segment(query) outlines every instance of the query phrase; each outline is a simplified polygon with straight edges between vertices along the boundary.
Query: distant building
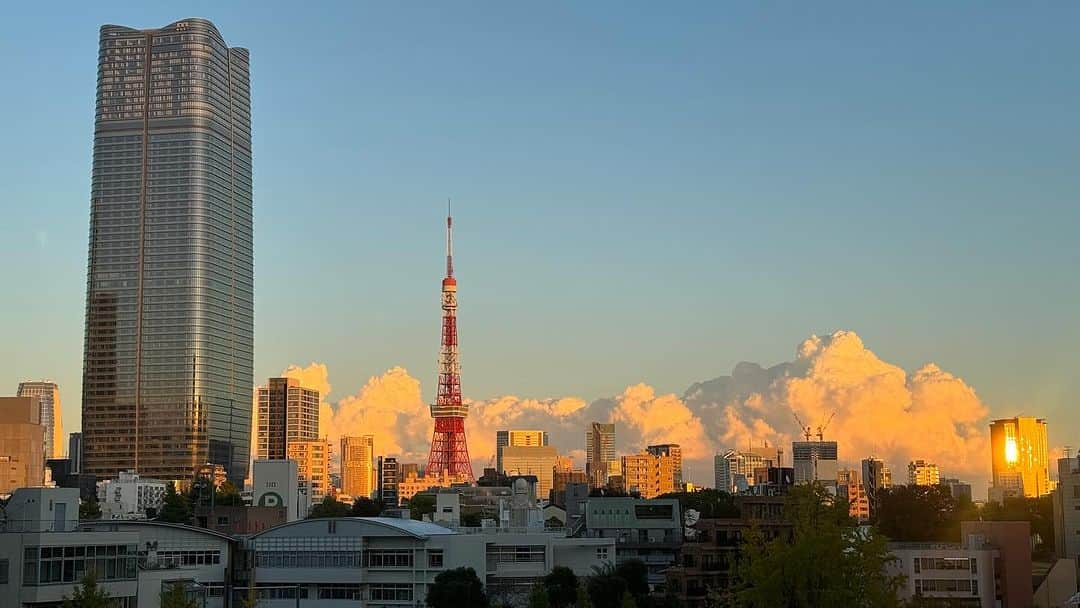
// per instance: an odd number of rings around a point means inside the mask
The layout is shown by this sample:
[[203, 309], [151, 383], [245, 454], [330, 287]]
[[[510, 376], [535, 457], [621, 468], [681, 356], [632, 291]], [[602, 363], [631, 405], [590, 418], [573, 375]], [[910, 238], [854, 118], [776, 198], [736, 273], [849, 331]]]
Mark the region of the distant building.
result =
[[1048, 471], [1047, 424], [1045, 419], [1028, 417], [993, 420], [990, 426], [992, 477], [992, 486], [1005, 496], [1015, 496], [1038, 497], [1048, 494], [1052, 489]]
[[449, 488], [459, 484], [468, 484], [470, 480], [463, 476], [452, 476], [444, 470], [441, 475], [424, 476], [418, 477], [415, 472], [411, 471], [407, 475], [401, 478], [398, 483], [398, 500], [402, 502], [411, 500], [417, 494], [435, 488]]
[[530, 446], [520, 446], [510, 445], [502, 448], [502, 456], [504, 471], [508, 476], [521, 475], [533, 475], [537, 477], [538, 483], [536, 490], [537, 496], [543, 500], [547, 500], [553, 487], [554, 477], [554, 470], [558, 457], [558, 453], [555, 447], [538, 445]]
[[923, 486], [930, 486], [939, 485], [940, 481], [938, 465], [921, 460], [909, 461], [908, 468], [908, 485]]
[[956, 602], [947, 605], [968, 606], [980, 608], [995, 608], [1003, 605], [996, 600], [994, 563], [1001, 557], [997, 548], [977, 543], [931, 543], [897, 542], [888, 544], [889, 550], [897, 559], [885, 568], [887, 573], [894, 575], [903, 575], [903, 581], [897, 595], [903, 602], [919, 596], [928, 601], [940, 600]]
[[400, 478], [399, 465], [395, 457], [386, 457], [380, 456], [378, 459], [377, 469], [378, 475], [377, 487], [379, 492], [379, 499], [385, 508], [397, 507], [399, 503], [398, 492], [398, 483]]
[[969, 503], [972, 502], [972, 489], [970, 484], [954, 478], [941, 479], [941, 485], [948, 489], [952, 497], [961, 502]]
[[303, 387], [296, 378], [269, 378], [267, 386], [258, 388], [258, 408], [256, 446], [256, 459], [284, 459], [288, 457], [288, 445], [292, 442], [313, 441], [319, 439], [319, 410], [320, 396], [317, 390]]
[[1058, 474], [1058, 484], [1053, 496], [1053, 504], [1055, 541], [1055, 549], [1059, 557], [1075, 560], [1080, 557], [1080, 455], [1069, 458], [1061, 458], [1057, 460]]
[[38, 400], [40, 407], [40, 415], [41, 423], [45, 428], [44, 450], [45, 458], [50, 459], [64, 458], [64, 436], [62, 421], [61, 403], [58, 385], [50, 381], [27, 381], [19, 383], [16, 396], [21, 397], [32, 397]]
[[195, 479], [205, 479], [212, 483], [215, 488], [220, 487], [227, 481], [227, 472], [224, 466], [220, 464], [210, 463], [205, 463], [198, 468], [195, 473]]
[[34, 397], [0, 397], [0, 494], [12, 493], [16, 488], [42, 486], [45, 477], [44, 428], [40, 422], [40, 401]]
[[755, 483], [755, 470], [760, 469], [766, 469], [779, 466], [779, 458], [775, 449], [765, 448], [750, 448], [744, 451], [731, 449], [715, 456], [714, 463], [715, 488], [728, 493], [733, 494], [743, 491]]
[[286, 521], [294, 521], [305, 518], [309, 513], [312, 503], [306, 487], [301, 487], [297, 463], [292, 460], [255, 460], [252, 469], [253, 473], [252, 488], [252, 505], [257, 507], [286, 508]]
[[596, 422], [592, 422], [586, 430], [586, 472], [593, 487], [605, 487], [609, 476], [617, 473], [618, 464], [612, 465], [618, 461], [615, 449], [615, 425]]
[[375, 456], [374, 451], [374, 435], [363, 435], [361, 436], [342, 436], [341, 441], [341, 491], [355, 498], [363, 497], [370, 498], [375, 494], [377, 477], [374, 465]]
[[[642, 560], [648, 568], [648, 581], [651, 589], [663, 584], [665, 570], [676, 564], [678, 551], [683, 542], [683, 522], [678, 499], [654, 499], [650, 500], [627, 497], [586, 498], [584, 516], [572, 531], [575, 537], [613, 539], [615, 543], [615, 563], [624, 563], [631, 560]], [[568, 520], [572, 519], [568, 508]]]
[[99, 482], [97, 499], [101, 509], [103, 519], [146, 519], [151, 515], [159, 512], [163, 505], [167, 485], [165, 481], [143, 478], [133, 471], [121, 471], [117, 478]]
[[420, 465], [417, 463], [399, 463], [399, 480], [411, 475], [416, 476], [420, 476]]
[[654, 498], [661, 495], [675, 492], [676, 461], [675, 457], [666, 455], [655, 455], [648, 452], [643, 452], [639, 454], [623, 456], [621, 462], [623, 489], [628, 493], [637, 493], [643, 498]]
[[277, 507], [241, 505], [222, 506], [216, 505], [211, 507], [196, 507], [194, 515], [195, 527], [213, 530], [219, 533], [233, 536], [254, 534], [289, 521], [288, 516], [288, 508], [284, 505]]
[[837, 473], [837, 495], [846, 499], [849, 505], [849, 514], [861, 522], [869, 521], [870, 515], [870, 505], [860, 478], [859, 470], [854, 469], [839, 469]]
[[647, 446], [646, 451], [655, 456], [665, 456], [671, 458], [674, 469], [674, 486], [677, 491], [681, 491], [684, 485], [683, 474], [683, 466], [681, 448], [679, 444], [660, 444]]
[[796, 441], [792, 443], [793, 463], [796, 484], [805, 484], [817, 482], [827, 486], [835, 486], [838, 467], [838, 450], [836, 441]]
[[287, 455], [289, 460], [294, 460], [297, 465], [299, 479], [307, 483], [307, 487], [312, 505], [320, 503], [329, 491], [329, 450], [327, 442], [322, 439], [317, 440], [295, 441], [289, 441]]
[[881, 460], [872, 456], [861, 461], [862, 474], [861, 478], [865, 492], [871, 504], [872, 509], [879, 489], [886, 489], [892, 487], [892, 479], [891, 472], [887, 465]]
[[502, 449], [506, 447], [527, 447], [548, 446], [548, 435], [546, 432], [537, 430], [513, 430], [500, 430], [496, 431], [496, 468], [501, 472], [505, 472], [505, 467], [503, 461]]
[[82, 432], [74, 432], [69, 434], [69, 440], [68, 457], [71, 462], [71, 470], [73, 474], [81, 473], [83, 451], [82, 440]]

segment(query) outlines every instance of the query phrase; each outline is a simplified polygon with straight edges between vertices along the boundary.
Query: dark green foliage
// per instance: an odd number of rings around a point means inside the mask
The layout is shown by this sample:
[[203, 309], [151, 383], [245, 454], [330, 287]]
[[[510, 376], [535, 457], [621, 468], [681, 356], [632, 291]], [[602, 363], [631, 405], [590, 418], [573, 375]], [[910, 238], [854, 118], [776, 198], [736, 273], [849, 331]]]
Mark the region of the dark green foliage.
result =
[[647, 568], [644, 563], [639, 560], [629, 560], [614, 568], [609, 564], [602, 568], [594, 568], [594, 573], [588, 577], [586, 585], [591, 602], [595, 608], [621, 608], [624, 594], [629, 593], [637, 605], [644, 606], [650, 602], [647, 576]]
[[215, 506], [242, 506], [244, 503], [239, 489], [229, 481], [225, 481], [221, 486], [216, 489], [215, 494]]
[[482, 524], [482, 515], [478, 512], [462, 512], [460, 518], [460, 525], [464, 527], [480, 527]]
[[539, 584], [535, 584], [531, 590], [528, 600], [528, 608], [550, 608], [551, 606], [548, 596], [543, 585]]
[[429, 591], [426, 600], [427, 605], [432, 608], [488, 608], [488, 599], [483, 589], [483, 585], [472, 568], [457, 568], [452, 570], [447, 570], [439, 573]]
[[647, 567], [642, 561], [634, 559], [625, 561], [615, 568], [615, 575], [620, 577], [627, 583], [627, 591], [640, 603], [649, 594], [648, 573]]
[[173, 483], [169, 483], [166, 488], [166, 492], [161, 510], [157, 517], [157, 521], [172, 523], [190, 524], [192, 516], [189, 502], [187, 497], [177, 492]]
[[1037, 498], [1028, 498], [1022, 497], [1006, 498], [1003, 505], [996, 503], [989, 503], [983, 507], [980, 513], [981, 519], [991, 521], [1027, 521], [1030, 525], [1033, 544], [1033, 557], [1045, 559], [1054, 555], [1055, 549], [1055, 543], [1053, 523], [1053, 503], [1051, 494]]
[[578, 578], [570, 568], [563, 566], [556, 566], [542, 580], [542, 587], [545, 591], [550, 605], [554, 608], [565, 608], [576, 604], [579, 584]]
[[950, 494], [948, 487], [936, 485], [932, 486], [900, 486], [879, 490], [875, 501], [874, 522], [881, 533], [893, 540], [923, 542], [955, 542], [959, 540], [961, 519], [977, 519], [977, 515], [970, 503], [963, 505]]
[[380, 515], [382, 511], [382, 504], [366, 497], [360, 497], [355, 499], [351, 508], [351, 515], [359, 517], [375, 517]]
[[794, 487], [785, 506], [785, 517], [793, 524], [790, 540], [781, 535], [769, 540], [759, 529], [752, 529], [746, 537], [739, 565], [734, 605], [743, 608], [763, 608], [817, 606], [841, 606], [853, 608], [888, 608], [898, 606], [896, 591], [902, 580], [898, 577], [886, 577], [883, 567], [893, 559], [888, 552], [885, 537], [869, 528], [857, 528], [851, 520], [845, 502], [833, 500], [820, 485]]
[[307, 518], [319, 518], [348, 517], [352, 512], [350, 505], [341, 502], [330, 496], [326, 496], [321, 503], [313, 507]]
[[71, 597], [65, 595], [63, 599], [63, 608], [111, 608], [117, 604], [116, 600], [111, 599], [109, 593], [97, 585], [96, 578], [92, 572], [88, 572], [81, 580], [79, 585], [74, 587]]
[[96, 520], [100, 519], [102, 514], [100, 506], [95, 497], [90, 500], [81, 501], [79, 507], [79, 520]]
[[199, 608], [199, 604], [193, 598], [189, 598], [187, 594], [183, 583], [175, 583], [169, 586], [168, 590], [161, 594], [160, 603], [160, 608]]
[[580, 581], [576, 590], [575, 608], [593, 608], [587, 587], [585, 583]]
[[417, 494], [410, 499], [408, 503], [411, 519], [416, 520], [423, 520], [423, 515], [435, 513], [435, 497], [430, 494]]
[[740, 513], [731, 495], [723, 491], [712, 489], [706, 489], [700, 491], [671, 493], [660, 496], [660, 498], [674, 498], [679, 500], [681, 511], [684, 512], [689, 509], [697, 510], [702, 518], [730, 518], [739, 517]]

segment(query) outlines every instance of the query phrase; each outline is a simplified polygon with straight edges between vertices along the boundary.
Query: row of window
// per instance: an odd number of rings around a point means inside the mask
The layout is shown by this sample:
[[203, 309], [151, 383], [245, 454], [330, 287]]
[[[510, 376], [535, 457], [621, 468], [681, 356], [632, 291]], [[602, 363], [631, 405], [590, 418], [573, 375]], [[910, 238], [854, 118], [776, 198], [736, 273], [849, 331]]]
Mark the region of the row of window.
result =
[[919, 573], [924, 570], [969, 570], [973, 574], [977, 574], [977, 560], [969, 558], [918, 557], [913, 559], [913, 568], [915, 573]]
[[973, 595], [978, 595], [978, 585], [977, 580], [959, 579], [915, 579], [915, 594], [932, 593], [939, 592], [944, 593], [948, 592], [953, 593], [958, 592], [965, 593], [969, 592]]

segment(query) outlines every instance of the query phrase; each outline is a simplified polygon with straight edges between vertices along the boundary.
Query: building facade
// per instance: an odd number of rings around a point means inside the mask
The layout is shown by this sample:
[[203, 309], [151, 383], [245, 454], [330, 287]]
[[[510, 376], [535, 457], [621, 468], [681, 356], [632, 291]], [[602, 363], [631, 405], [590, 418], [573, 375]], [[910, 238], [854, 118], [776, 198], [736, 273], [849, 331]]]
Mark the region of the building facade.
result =
[[1004, 496], [1038, 497], [1048, 494], [1052, 489], [1048, 471], [1047, 425], [1045, 419], [1026, 417], [993, 420], [990, 429], [992, 460], [992, 489], [996, 488]]
[[671, 458], [673, 469], [673, 476], [675, 491], [681, 491], [684, 487], [682, 458], [681, 447], [679, 444], [660, 444], [647, 446], [646, 452], [654, 456], [663, 456]]
[[312, 505], [320, 504], [329, 491], [329, 445], [324, 439], [305, 441], [295, 441], [289, 442], [287, 450], [287, 459], [296, 461], [298, 478], [305, 484]]
[[506, 473], [503, 463], [502, 448], [510, 446], [531, 447], [548, 445], [548, 435], [546, 432], [537, 430], [496, 430], [496, 467], [499, 472]]
[[287, 457], [289, 443], [299, 441], [313, 441], [319, 439], [319, 410], [320, 396], [318, 391], [301, 386], [299, 380], [292, 378], [269, 378], [266, 387], [258, 387], [258, 403], [256, 449], [256, 459], [282, 459]]
[[593, 487], [602, 487], [606, 485], [609, 476], [618, 474], [618, 460], [615, 449], [615, 424], [592, 422], [586, 430], [586, 472]]
[[379, 494], [379, 499], [385, 508], [392, 508], [399, 506], [398, 490], [397, 488], [400, 477], [400, 468], [398, 463], [396, 457], [387, 457], [379, 456], [377, 465], [378, 477], [377, 486]]
[[373, 435], [352, 436], [345, 436], [341, 437], [341, 492], [355, 498], [371, 498], [375, 495], [377, 478], [375, 468], [374, 439]]
[[1060, 557], [1074, 560], [1080, 556], [1080, 456], [1058, 459], [1058, 484], [1053, 496], [1053, 503], [1055, 542], [1056, 553]]
[[676, 491], [676, 462], [675, 457], [667, 455], [657, 455], [647, 452], [621, 457], [622, 482], [624, 491], [638, 494], [643, 498], [653, 498]]
[[547, 500], [554, 483], [554, 470], [558, 456], [556, 448], [551, 446], [520, 446], [510, 445], [502, 449], [504, 472], [508, 475], [532, 475], [537, 477], [537, 496], [542, 500]]
[[0, 397], [0, 494], [9, 494], [17, 488], [43, 485], [45, 476], [44, 428], [40, 423], [40, 403], [35, 397]]
[[940, 484], [940, 475], [938, 465], [920, 459], [909, 462], [907, 469], [908, 475], [908, 485], [925, 486], [932, 486]]
[[100, 32], [90, 220], [82, 398], [85, 472], [109, 479], [125, 469], [162, 479], [190, 479], [194, 468], [207, 461], [225, 465], [234, 484], [246, 478], [249, 460], [253, 374], [253, 271], [251, 137], [248, 50], [228, 47], [212, 22], [187, 18], [158, 29], [141, 30], [115, 25], [103, 25]]
[[307, 483], [301, 486], [297, 462], [292, 460], [255, 460], [253, 464], [252, 497], [252, 505], [258, 507], [277, 508], [286, 507], [285, 521], [295, 521], [308, 516], [312, 503]]
[[69, 434], [68, 451], [68, 457], [71, 462], [71, 473], [76, 474], [81, 473], [83, 447], [82, 449], [82, 432], [74, 432]]
[[829, 486], [835, 486], [838, 467], [838, 454], [837, 441], [797, 441], [792, 443], [793, 464], [796, 484], [804, 484], [816, 482]]
[[716, 455], [714, 459], [714, 476], [715, 488], [733, 494], [744, 491], [755, 484], [757, 477], [754, 473], [760, 469], [766, 469], [779, 466], [779, 455], [776, 451], [765, 448], [751, 448], [745, 451], [732, 449]]
[[648, 581], [652, 590], [662, 589], [665, 579], [664, 571], [676, 563], [683, 538], [683, 522], [678, 499], [658, 499], [648, 500], [629, 497], [586, 498], [584, 514], [578, 518], [571, 532], [575, 537], [611, 539], [615, 542], [615, 563], [623, 563], [630, 560], [641, 560], [648, 568]]
[[971, 546], [960, 543], [889, 543], [889, 550], [896, 558], [886, 569], [887, 574], [903, 576], [903, 581], [897, 595], [902, 601], [908, 601], [918, 596], [930, 601], [946, 602], [950, 606], [967, 606], [973, 608], [993, 608], [1001, 606], [995, 590], [995, 562], [1000, 557], [997, 549], [987, 545]]
[[861, 470], [862, 474], [861, 478], [865, 492], [872, 506], [879, 489], [886, 489], [892, 487], [892, 480], [891, 471], [884, 461], [872, 456], [861, 461]]
[[117, 478], [99, 482], [97, 498], [104, 519], [145, 519], [160, 511], [166, 492], [166, 483], [162, 481], [142, 478], [133, 471], [121, 471]]
[[64, 436], [62, 418], [60, 394], [58, 385], [50, 381], [27, 381], [19, 383], [16, 396], [21, 397], [32, 397], [38, 399], [40, 406], [40, 417], [41, 423], [45, 428], [44, 451], [46, 459], [55, 459], [64, 458]]

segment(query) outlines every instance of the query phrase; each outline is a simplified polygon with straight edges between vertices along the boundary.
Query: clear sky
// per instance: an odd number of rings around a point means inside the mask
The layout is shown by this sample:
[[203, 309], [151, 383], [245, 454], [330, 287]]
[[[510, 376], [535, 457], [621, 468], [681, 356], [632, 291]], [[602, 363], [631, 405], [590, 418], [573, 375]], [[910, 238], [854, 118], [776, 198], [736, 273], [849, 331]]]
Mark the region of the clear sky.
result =
[[151, 28], [196, 15], [214, 21], [230, 44], [251, 49], [256, 213], [256, 378], [275, 375], [290, 363], [327, 362], [337, 398], [356, 391], [368, 377], [401, 364], [434, 391], [445, 200], [454, 197], [465, 395], [479, 399], [501, 395], [607, 397], [638, 381], [679, 394], [691, 383], [725, 374], [741, 359], [769, 364], [792, 359], [795, 346], [809, 334], [851, 328], [879, 355], [910, 370], [930, 360], [972, 383], [995, 415], [1032, 414], [1051, 418], [1051, 444], [1075, 444], [1080, 288], [1080, 134], [1079, 3], [945, 3], [619, 3], [604, 3], [270, 3], [5, 3], [1, 9], [0, 182], [0, 393], [12, 394], [19, 379], [50, 377], [61, 383], [68, 429], [78, 421], [97, 36], [102, 23]]

